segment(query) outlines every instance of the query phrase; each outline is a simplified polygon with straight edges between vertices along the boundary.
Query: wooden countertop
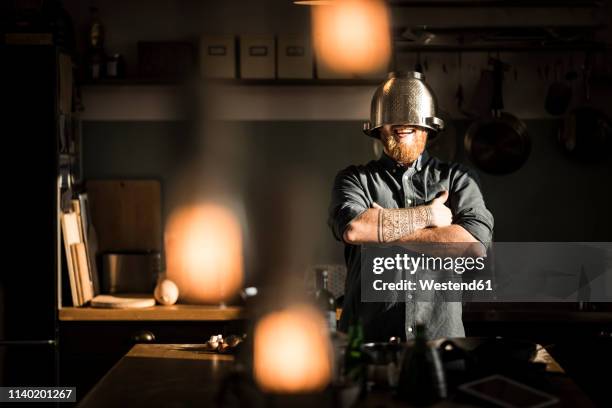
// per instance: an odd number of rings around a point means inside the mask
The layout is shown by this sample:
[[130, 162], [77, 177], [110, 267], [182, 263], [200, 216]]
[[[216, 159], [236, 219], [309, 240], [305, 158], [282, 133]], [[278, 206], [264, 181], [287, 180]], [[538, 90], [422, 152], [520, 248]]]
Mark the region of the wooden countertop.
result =
[[[203, 350], [203, 345], [195, 344], [137, 344], [112, 368], [82, 400], [79, 406], [84, 408], [116, 406], [145, 407], [149, 408], [171, 406], [218, 406], [216, 397], [223, 379], [232, 372], [234, 358], [230, 355], [221, 355]], [[549, 392], [559, 397], [561, 407], [590, 407], [594, 405], [568, 376], [564, 374], [562, 369], [544, 349], [540, 349], [536, 360], [547, 364], [546, 381], [549, 385]], [[384, 406], [395, 407], [399, 404], [387, 393], [370, 393], [362, 405], [366, 407]], [[440, 406], [451, 407], [465, 406], [451, 400], [444, 400]]]
[[81, 401], [79, 407], [108, 407], [115, 406], [138, 407], [196, 406], [216, 406], [214, 398], [220, 382], [233, 366], [233, 356], [202, 351], [202, 345], [175, 344], [137, 344], [113, 367]]
[[108, 309], [85, 307], [64, 307], [59, 310], [59, 319], [62, 321], [216, 321], [237, 320], [243, 318], [243, 308], [236, 306], [228, 306], [224, 307], [208, 305], [185, 305], [179, 304], [170, 306], [155, 306], [147, 308], [129, 309]]
[[[216, 321], [235, 320], [244, 318], [244, 310], [238, 306], [228, 306], [224, 308], [211, 305], [193, 305], [179, 304], [170, 306], [157, 306], [139, 309], [106, 309], [86, 307], [64, 307], [59, 310], [59, 320], [64, 321], [190, 321]], [[577, 323], [612, 323], [612, 312], [582, 312], [558, 310], [541, 311], [527, 310], [464, 310], [463, 315], [464, 322], [488, 322], [517, 321], [521, 322], [534, 321]], [[341, 314], [341, 308], [337, 315]]]

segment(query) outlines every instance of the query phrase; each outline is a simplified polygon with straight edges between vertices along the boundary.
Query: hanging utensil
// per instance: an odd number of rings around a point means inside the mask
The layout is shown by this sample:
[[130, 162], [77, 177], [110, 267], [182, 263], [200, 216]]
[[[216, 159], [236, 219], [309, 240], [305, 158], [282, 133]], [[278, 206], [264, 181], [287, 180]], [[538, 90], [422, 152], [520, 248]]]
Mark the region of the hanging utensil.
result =
[[457, 90], [455, 96], [458, 111], [461, 112], [463, 111], [464, 93], [462, 83], [462, 56], [461, 52], [458, 52], [458, 78], [457, 83], [458, 81]]
[[561, 79], [559, 75], [561, 64], [561, 60], [557, 60], [554, 67], [554, 81], [548, 89], [545, 101], [545, 109], [550, 114], [556, 116], [564, 114], [568, 108], [572, 98], [572, 90], [566, 81]]
[[526, 125], [517, 117], [509, 113], [502, 111], [504, 107], [502, 89], [504, 64], [498, 59], [490, 59], [493, 66], [494, 94], [491, 106], [492, 116], [475, 121], [468, 129], [464, 138], [464, 147], [472, 162], [479, 168], [488, 173], [499, 175], [507, 174], [516, 171], [527, 161], [531, 148], [531, 144]]
[[584, 90], [584, 101], [572, 109], [565, 116], [558, 133], [558, 140], [565, 153], [572, 158], [582, 162], [597, 162], [609, 157], [612, 150], [612, 122], [606, 114], [591, 104], [590, 97], [590, 84], [591, 66], [589, 57], [587, 53], [582, 71], [582, 83]]
[[467, 116], [477, 118], [490, 115], [491, 108], [494, 92], [494, 79], [493, 72], [489, 69], [482, 69], [479, 79], [468, 106], [463, 112]]

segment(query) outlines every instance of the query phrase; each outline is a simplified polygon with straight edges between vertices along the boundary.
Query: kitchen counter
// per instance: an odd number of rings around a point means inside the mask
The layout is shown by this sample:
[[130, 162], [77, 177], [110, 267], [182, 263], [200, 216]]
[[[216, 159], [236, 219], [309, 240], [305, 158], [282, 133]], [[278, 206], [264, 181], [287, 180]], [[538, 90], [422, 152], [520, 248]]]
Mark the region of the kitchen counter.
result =
[[202, 352], [197, 350], [203, 345], [163, 344], [137, 344], [105, 375], [80, 403], [80, 407], [104, 407], [119, 406], [142, 407], [195, 406], [215, 406], [214, 397], [218, 386], [223, 377], [230, 371], [233, 365], [233, 356]]
[[[215, 398], [221, 382], [234, 366], [234, 357], [202, 351], [202, 345], [194, 344], [137, 344], [107, 373], [81, 402], [80, 406], [86, 408], [114, 406], [148, 407], [183, 406], [216, 406]], [[547, 379], [561, 403], [557, 406], [580, 407], [594, 406], [589, 399], [564, 372], [554, 359], [541, 347], [535, 360], [545, 363]], [[379, 393], [370, 393], [367, 398], [358, 405], [366, 406], [400, 406], [388, 393]], [[451, 401], [445, 401], [437, 405], [446, 407], [461, 406]]]
[[243, 318], [243, 308], [236, 306], [228, 306], [224, 307], [209, 305], [187, 305], [179, 304], [168, 306], [155, 306], [146, 308], [130, 309], [108, 309], [85, 307], [64, 307], [59, 310], [59, 320], [62, 321], [220, 321], [235, 320]]

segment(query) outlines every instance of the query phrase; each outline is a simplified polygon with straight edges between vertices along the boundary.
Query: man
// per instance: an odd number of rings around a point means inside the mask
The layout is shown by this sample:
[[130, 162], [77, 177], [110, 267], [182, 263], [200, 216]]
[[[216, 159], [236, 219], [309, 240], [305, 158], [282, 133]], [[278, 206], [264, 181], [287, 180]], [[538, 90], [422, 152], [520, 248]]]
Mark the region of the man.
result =
[[350, 323], [359, 318], [364, 326], [365, 338], [369, 341], [387, 341], [391, 335], [411, 339], [416, 322], [425, 322], [429, 338], [465, 336], [461, 316], [461, 302], [418, 302], [406, 294], [405, 303], [361, 303], [360, 254], [362, 244], [465, 243], [486, 247], [492, 241], [493, 217], [486, 207], [474, 173], [457, 163], [445, 163], [429, 155], [425, 149], [427, 138], [443, 128], [443, 121], [436, 117], [436, 103], [431, 89], [425, 84], [423, 75], [416, 72], [390, 73], [388, 79], [375, 91], [371, 108], [371, 119], [363, 128], [369, 136], [379, 138], [385, 148], [382, 157], [365, 165], [351, 166], [339, 172], [334, 184], [328, 222], [336, 239], [345, 242], [345, 257], [348, 271], [343, 309], [339, 330], [346, 331]]

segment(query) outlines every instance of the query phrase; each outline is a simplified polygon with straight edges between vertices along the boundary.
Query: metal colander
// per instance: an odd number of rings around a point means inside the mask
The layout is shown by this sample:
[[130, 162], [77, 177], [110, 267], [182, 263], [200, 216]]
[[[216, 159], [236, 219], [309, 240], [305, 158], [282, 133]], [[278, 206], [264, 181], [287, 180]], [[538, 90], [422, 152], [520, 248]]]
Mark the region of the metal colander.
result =
[[370, 120], [364, 123], [364, 131], [367, 135], [378, 138], [380, 128], [384, 125], [397, 125], [416, 126], [437, 132], [444, 128], [444, 122], [441, 118], [436, 117], [437, 103], [431, 89], [424, 81], [424, 75], [418, 72], [393, 72], [389, 73], [386, 81], [377, 88], [372, 99]]

